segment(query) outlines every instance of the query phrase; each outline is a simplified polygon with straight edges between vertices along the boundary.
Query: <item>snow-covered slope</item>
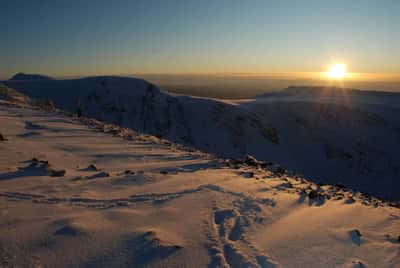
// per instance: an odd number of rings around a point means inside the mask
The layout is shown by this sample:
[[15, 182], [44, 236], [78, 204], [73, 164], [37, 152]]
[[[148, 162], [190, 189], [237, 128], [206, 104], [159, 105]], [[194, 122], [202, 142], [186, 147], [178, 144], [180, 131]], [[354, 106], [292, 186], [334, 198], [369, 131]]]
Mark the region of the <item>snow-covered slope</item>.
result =
[[234, 103], [212, 99], [170, 95], [143, 80], [119, 77], [92, 77], [72, 80], [10, 81], [5, 82], [8, 86], [16, 89], [33, 98], [50, 99], [58, 106], [73, 112], [81, 111], [84, 115], [130, 128], [185, 144], [189, 144], [201, 150], [235, 158], [248, 154], [254, 155], [257, 159], [268, 160], [279, 163], [288, 169], [323, 183], [341, 183], [384, 198], [400, 200], [400, 157], [398, 153], [400, 137], [400, 122], [398, 118], [400, 98], [400, 94], [372, 92], [364, 93], [359, 91], [330, 88], [314, 88], [294, 87], [278, 93], [268, 94], [254, 100]]
[[161, 91], [155, 86], [143, 80], [119, 77], [94, 77], [85, 79], [67, 80], [41, 81], [9, 81], [5, 84], [33, 98], [50, 99], [58, 106], [69, 111], [76, 112], [79, 106], [85, 116], [103, 120], [140, 131], [163, 137], [182, 143], [188, 143], [202, 149], [236, 157], [240, 156], [248, 151], [247, 147], [257, 147], [257, 143], [251, 144], [258, 140], [271, 146], [278, 145], [279, 139], [275, 130], [255, 114], [250, 111], [242, 109], [238, 106], [230, 105], [216, 100], [186, 96], [173, 96]]
[[338, 186], [320, 186], [305, 179], [278, 173], [265, 169], [265, 165], [249, 157], [245, 162], [224, 160], [201, 152], [183, 149], [179, 146], [131, 131], [85, 118], [68, 117], [63, 115], [0, 100], [0, 131], [5, 139], [0, 141], [0, 267], [257, 267], [400, 267], [399, 245], [400, 213], [399, 209], [381, 201]]
[[325, 88], [293, 87], [274, 94], [267, 94], [253, 102], [242, 105], [261, 115], [278, 129], [284, 150], [284, 155], [278, 154], [276, 160], [296, 170], [303, 170], [306, 175], [315, 178], [322, 182], [329, 183], [341, 182], [355, 188], [384, 197], [400, 200], [400, 191], [396, 190], [400, 187], [400, 157], [398, 153], [400, 148], [400, 119], [398, 115], [400, 111], [400, 93], [370, 92], [333, 88]]

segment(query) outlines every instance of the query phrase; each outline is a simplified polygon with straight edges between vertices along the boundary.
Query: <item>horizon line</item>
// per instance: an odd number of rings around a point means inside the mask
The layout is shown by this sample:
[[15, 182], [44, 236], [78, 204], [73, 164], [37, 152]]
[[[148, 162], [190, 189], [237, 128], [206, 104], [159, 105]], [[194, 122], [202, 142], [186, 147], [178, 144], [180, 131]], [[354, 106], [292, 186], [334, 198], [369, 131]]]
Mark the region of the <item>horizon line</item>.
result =
[[[286, 72], [143, 72], [121, 73], [105, 73], [73, 75], [49, 75], [39, 72], [18, 72], [18, 73], [46, 75], [56, 79], [69, 79], [100, 76], [128, 76], [126, 77], [145, 76], [204, 76], [227, 77], [254, 77], [276, 79], [282, 78], [291, 79], [313, 79], [330, 80], [323, 76], [327, 73], [323, 71], [288, 71]], [[359, 72], [349, 72], [343, 80], [391, 80], [393, 81], [400, 80], [400, 73], [375, 73], [367, 72], [363, 73]], [[12, 76], [7, 78], [4, 76], [0, 76], [0, 81], [8, 81]]]

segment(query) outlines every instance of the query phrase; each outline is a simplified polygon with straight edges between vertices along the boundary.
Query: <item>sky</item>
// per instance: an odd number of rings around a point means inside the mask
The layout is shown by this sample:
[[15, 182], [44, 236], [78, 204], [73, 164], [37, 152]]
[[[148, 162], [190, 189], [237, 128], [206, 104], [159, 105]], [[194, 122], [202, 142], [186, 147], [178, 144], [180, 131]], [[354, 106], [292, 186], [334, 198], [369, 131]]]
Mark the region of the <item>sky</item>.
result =
[[127, 0], [86, 0], [82, 1], [38, 0], [34, 1], [0, 0], [0, 78], [7, 78], [17, 72], [38, 73], [56, 76], [70, 76], [112, 74], [155, 73], [253, 73], [306, 72], [321, 72], [334, 62], [344, 62], [352, 73], [400, 73], [400, 0], [311, 1], [223, 0], [147, 0], [143, 1]]

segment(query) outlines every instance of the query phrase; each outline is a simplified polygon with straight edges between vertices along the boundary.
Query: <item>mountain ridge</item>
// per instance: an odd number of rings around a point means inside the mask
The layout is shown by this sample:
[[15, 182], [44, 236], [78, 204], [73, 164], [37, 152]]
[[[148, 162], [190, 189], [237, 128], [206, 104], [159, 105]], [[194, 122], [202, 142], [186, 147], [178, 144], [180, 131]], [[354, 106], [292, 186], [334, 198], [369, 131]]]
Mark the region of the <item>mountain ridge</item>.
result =
[[[58, 106], [71, 112], [77, 112], [78, 102], [83, 115], [119, 125], [180, 143], [188, 144], [203, 151], [215, 153], [224, 157], [237, 158], [250, 154], [261, 160], [267, 160], [279, 163], [290, 170], [301, 173], [321, 183], [342, 183], [361, 191], [370, 193], [383, 198], [399, 200], [400, 192], [395, 189], [399, 183], [396, 179], [400, 170], [397, 151], [400, 134], [400, 124], [397, 118], [398, 105], [390, 106], [373, 96], [367, 95], [367, 101], [362, 97], [352, 98], [352, 103], [344, 98], [331, 97], [324, 99], [314, 93], [310, 96], [298, 96], [303, 94], [293, 94], [289, 97], [271, 98], [259, 98], [252, 101], [229, 103], [215, 99], [197, 98], [186, 96], [174, 96], [162, 91], [152, 84], [140, 79], [104, 76], [70, 80], [36, 81], [9, 81], [4, 83], [34, 98], [50, 99]], [[385, 101], [395, 103], [396, 99], [391, 96]], [[382, 103], [377, 106], [371, 104], [371, 97], [374, 102]]]

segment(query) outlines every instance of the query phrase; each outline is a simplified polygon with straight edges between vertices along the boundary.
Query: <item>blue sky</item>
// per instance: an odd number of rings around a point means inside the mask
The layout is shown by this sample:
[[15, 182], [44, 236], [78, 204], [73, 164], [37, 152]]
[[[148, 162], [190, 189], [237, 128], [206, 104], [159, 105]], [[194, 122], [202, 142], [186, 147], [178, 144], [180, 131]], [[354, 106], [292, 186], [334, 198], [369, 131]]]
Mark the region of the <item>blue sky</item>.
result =
[[18, 71], [49, 74], [55, 76], [76, 75], [149, 73], [276, 72], [299, 72], [320, 71], [334, 61], [345, 62], [351, 71], [374, 73], [400, 73], [400, 1], [393, 0], [369, 1], [322, 1], [267, 1], [205, 0], [201, 1], [187, 0], [108, 1], [100, 0], [72, 1], [22, 1], [18, 0], [6, 1], [0, 0], [0, 77], [7, 77]]

